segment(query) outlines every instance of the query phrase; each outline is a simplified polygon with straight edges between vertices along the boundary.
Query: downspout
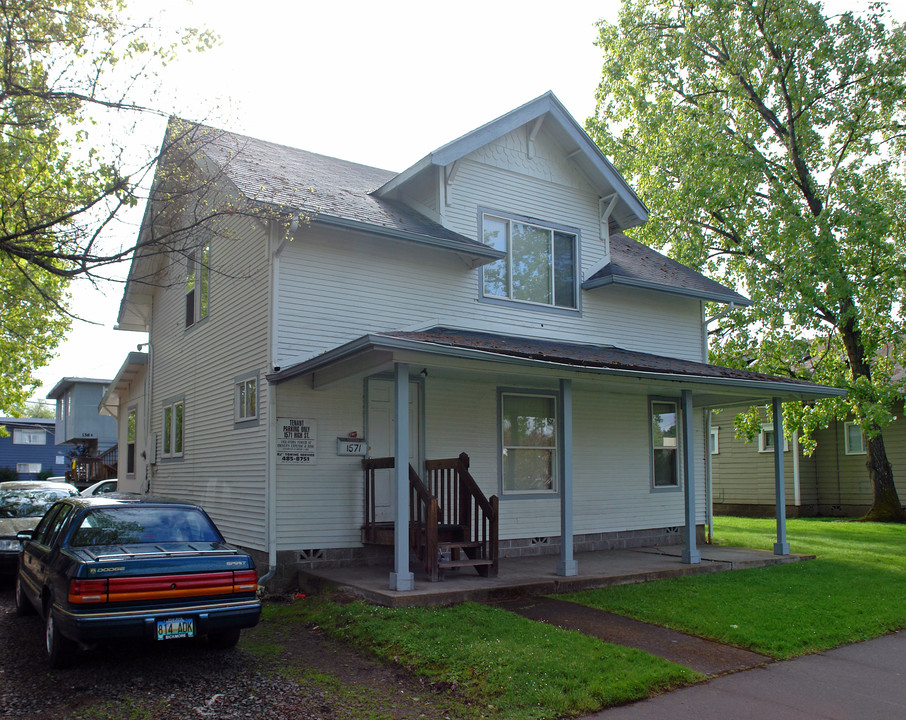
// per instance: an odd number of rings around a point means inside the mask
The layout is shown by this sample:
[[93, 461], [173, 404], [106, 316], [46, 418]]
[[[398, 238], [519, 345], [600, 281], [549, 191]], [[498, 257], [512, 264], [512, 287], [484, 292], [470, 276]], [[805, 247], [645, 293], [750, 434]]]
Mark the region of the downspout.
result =
[[[277, 573], [277, 535], [276, 500], [277, 490], [276, 483], [277, 471], [275, 447], [276, 420], [277, 416], [276, 395], [273, 391], [274, 385], [269, 383], [267, 399], [267, 429], [266, 438], [267, 452], [266, 505], [268, 572], [258, 580], [259, 593], [263, 591], [268, 583]], [[276, 326], [279, 308], [280, 257], [289, 240], [285, 238], [273, 253], [272, 270], [269, 282], [269, 288], [271, 301], [270, 316], [268, 325], [269, 365], [268, 370], [276, 370], [274, 363], [277, 358], [277, 337]], [[275, 231], [275, 223], [269, 225], [269, 248], [276, 244]], [[300, 222], [296, 216], [292, 221], [289, 230], [290, 236], [298, 229]]]

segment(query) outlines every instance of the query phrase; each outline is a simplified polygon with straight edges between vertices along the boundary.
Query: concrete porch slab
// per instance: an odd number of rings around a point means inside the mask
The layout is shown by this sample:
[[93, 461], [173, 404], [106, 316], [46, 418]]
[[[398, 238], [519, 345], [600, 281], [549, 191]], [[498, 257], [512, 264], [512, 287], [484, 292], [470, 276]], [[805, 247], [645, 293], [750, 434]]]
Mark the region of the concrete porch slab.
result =
[[796, 554], [777, 556], [768, 551], [706, 545], [700, 547], [702, 562], [695, 565], [682, 564], [681, 557], [683, 546], [647, 547], [633, 549], [577, 553], [578, 574], [569, 578], [556, 575], [558, 556], [550, 555], [501, 559], [498, 577], [483, 578], [470, 569], [448, 573], [442, 582], [431, 582], [418, 564], [413, 563], [410, 568], [415, 576], [414, 589], [407, 591], [389, 590], [389, 566], [366, 566], [341, 568], [299, 569], [299, 586], [312, 592], [330, 587], [346, 591], [371, 603], [388, 607], [448, 605], [466, 601], [484, 602], [525, 594], [545, 595], [613, 585], [642, 582], [663, 578], [768, 566], [811, 559], [815, 556]]

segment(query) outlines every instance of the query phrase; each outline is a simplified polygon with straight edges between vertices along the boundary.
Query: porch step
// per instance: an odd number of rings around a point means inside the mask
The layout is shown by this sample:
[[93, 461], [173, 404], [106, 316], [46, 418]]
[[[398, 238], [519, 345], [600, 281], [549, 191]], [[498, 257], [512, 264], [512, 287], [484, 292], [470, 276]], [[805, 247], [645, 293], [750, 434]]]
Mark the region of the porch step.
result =
[[484, 543], [477, 541], [441, 541], [437, 543], [439, 548], [453, 549], [474, 548], [480, 548]]
[[493, 565], [493, 561], [485, 559], [468, 559], [452, 560], [442, 560], [438, 561], [438, 567], [443, 568], [470, 567], [488, 566]]

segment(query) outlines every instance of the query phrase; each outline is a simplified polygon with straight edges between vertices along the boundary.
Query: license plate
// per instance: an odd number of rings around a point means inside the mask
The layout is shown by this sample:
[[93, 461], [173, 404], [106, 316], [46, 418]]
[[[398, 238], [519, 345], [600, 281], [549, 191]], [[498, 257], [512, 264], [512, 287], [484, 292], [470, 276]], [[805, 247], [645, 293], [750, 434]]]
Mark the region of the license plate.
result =
[[194, 618], [166, 618], [168, 619], [157, 620], [157, 640], [165, 640], [187, 638], [192, 638], [195, 634]]

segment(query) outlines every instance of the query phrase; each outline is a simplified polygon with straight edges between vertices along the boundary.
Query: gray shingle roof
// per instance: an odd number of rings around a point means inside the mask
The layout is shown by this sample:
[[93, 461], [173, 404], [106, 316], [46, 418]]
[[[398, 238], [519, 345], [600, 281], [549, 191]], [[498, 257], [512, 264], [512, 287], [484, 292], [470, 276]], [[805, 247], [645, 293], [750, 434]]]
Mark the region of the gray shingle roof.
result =
[[750, 300], [719, 283], [637, 241], [619, 233], [612, 233], [610, 239], [611, 262], [585, 281], [582, 288], [587, 289], [613, 284], [620, 284], [666, 291], [698, 298], [747, 306], [751, 304]]
[[317, 221], [337, 220], [368, 225], [394, 232], [430, 237], [485, 251], [487, 247], [483, 244], [447, 229], [399, 203], [374, 196], [371, 192], [394, 177], [396, 173], [200, 125], [192, 127], [191, 138], [206, 156], [216, 164], [243, 195], [252, 200], [283, 207], [290, 211], [301, 211]]

